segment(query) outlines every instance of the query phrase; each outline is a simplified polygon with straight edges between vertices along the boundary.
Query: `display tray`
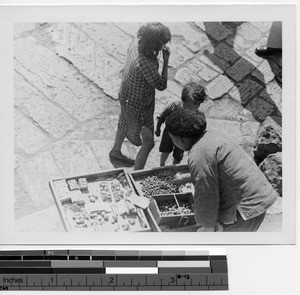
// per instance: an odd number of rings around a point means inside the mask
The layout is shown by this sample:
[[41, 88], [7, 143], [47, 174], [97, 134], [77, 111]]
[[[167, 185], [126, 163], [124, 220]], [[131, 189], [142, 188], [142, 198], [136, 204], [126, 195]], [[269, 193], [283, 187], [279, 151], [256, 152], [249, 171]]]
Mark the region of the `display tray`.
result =
[[138, 195], [143, 196], [150, 198], [154, 195], [179, 194], [181, 193], [194, 192], [194, 188], [192, 182], [184, 185], [176, 185], [174, 182], [174, 177], [176, 173], [188, 173], [189, 169], [187, 165], [171, 165], [169, 166], [160, 167], [147, 170], [141, 170], [135, 171], [128, 173], [132, 183]]
[[193, 198], [191, 193], [186, 193], [182, 194], [156, 195], [151, 197], [150, 205], [149, 207], [152, 214], [155, 220], [159, 226], [163, 226], [170, 229], [192, 226], [196, 225], [194, 214], [192, 208]]
[[[183, 224], [177, 224], [174, 226], [171, 221], [164, 223], [162, 221], [156, 222], [159, 220], [155, 214], [156, 211], [153, 207], [153, 197], [158, 198], [168, 195], [172, 195], [176, 196], [190, 193], [190, 197], [194, 192], [194, 187], [192, 183], [189, 183], [185, 185], [176, 185], [173, 180], [176, 173], [188, 173], [189, 171], [188, 165], [172, 165], [168, 166], [160, 167], [147, 170], [140, 170], [127, 173], [137, 194], [149, 198], [152, 203], [146, 211], [145, 209], [145, 213], [148, 217], [148, 220], [151, 221], [151, 228], [155, 231], [161, 232], [162, 231], [195, 231], [200, 227], [194, 224], [194, 215], [186, 221], [186, 219], [180, 219]], [[173, 218], [176, 220], [178, 217]]]
[[52, 193], [64, 225], [66, 231], [98, 231], [123, 232], [127, 231], [134, 232], [139, 232], [150, 231], [151, 229], [144, 210], [136, 206], [130, 201], [130, 197], [134, 190], [128, 176], [123, 169], [117, 169], [115, 170], [102, 172], [94, 174], [77, 176], [70, 177], [52, 180], [49, 183]]

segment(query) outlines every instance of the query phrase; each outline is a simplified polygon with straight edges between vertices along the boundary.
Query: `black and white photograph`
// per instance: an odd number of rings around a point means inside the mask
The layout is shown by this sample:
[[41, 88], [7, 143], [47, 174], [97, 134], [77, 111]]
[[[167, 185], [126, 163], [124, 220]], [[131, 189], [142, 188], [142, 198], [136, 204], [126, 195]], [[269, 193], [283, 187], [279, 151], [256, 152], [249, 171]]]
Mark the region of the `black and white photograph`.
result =
[[13, 211], [14, 233], [29, 234], [39, 233], [100, 237], [104, 234], [135, 236], [147, 234], [149, 240], [154, 233], [173, 235], [178, 239], [187, 232], [199, 242], [206, 233], [223, 236], [229, 233], [283, 233], [284, 201], [293, 202], [293, 196], [284, 194], [284, 160], [283, 126], [284, 116], [290, 116], [283, 112], [283, 92], [285, 71], [283, 53], [288, 50], [285, 46], [282, 20], [266, 18], [262, 20], [234, 17], [230, 20], [212, 15], [209, 20], [199, 18], [185, 21], [164, 20], [160, 18], [142, 21], [105, 21], [70, 21], [26, 21], [14, 22], [12, 27], [13, 61], [14, 200]]

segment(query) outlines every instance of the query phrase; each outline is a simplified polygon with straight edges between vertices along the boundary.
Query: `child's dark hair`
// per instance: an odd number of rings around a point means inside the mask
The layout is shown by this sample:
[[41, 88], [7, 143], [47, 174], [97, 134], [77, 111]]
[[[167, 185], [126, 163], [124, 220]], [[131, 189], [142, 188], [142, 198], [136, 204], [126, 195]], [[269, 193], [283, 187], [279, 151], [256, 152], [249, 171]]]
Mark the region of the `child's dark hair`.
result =
[[200, 103], [203, 103], [205, 99], [206, 95], [206, 93], [205, 88], [198, 83], [194, 82], [190, 82], [186, 84], [183, 89], [182, 92], [181, 100], [184, 102], [188, 101], [189, 100], [193, 100]]
[[138, 46], [138, 50], [139, 52], [144, 54], [146, 57], [151, 58], [155, 58], [158, 54], [163, 44], [165, 44], [171, 40], [171, 35], [170, 31], [167, 27], [162, 24], [158, 22], [151, 22], [141, 26], [138, 31], [137, 36], [139, 40]]
[[204, 114], [198, 110], [194, 110], [186, 109], [179, 107], [169, 115], [166, 120], [166, 125], [170, 133], [175, 136], [184, 137], [197, 138], [203, 135], [206, 129], [206, 124], [207, 126], [206, 119]]

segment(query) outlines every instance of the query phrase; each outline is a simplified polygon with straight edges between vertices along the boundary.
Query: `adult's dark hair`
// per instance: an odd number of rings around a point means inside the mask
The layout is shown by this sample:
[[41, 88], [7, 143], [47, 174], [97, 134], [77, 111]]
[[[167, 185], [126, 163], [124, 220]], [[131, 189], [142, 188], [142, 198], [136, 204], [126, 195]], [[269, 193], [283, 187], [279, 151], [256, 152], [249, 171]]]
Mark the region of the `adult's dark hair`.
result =
[[175, 136], [184, 137], [197, 138], [203, 135], [206, 129], [206, 122], [205, 115], [201, 112], [197, 110], [192, 110], [186, 109], [179, 107], [170, 114], [167, 118], [165, 123], [170, 133]]
[[139, 40], [138, 47], [139, 52], [144, 54], [146, 57], [151, 58], [155, 58], [158, 54], [163, 44], [165, 44], [171, 40], [171, 35], [170, 31], [167, 27], [162, 24], [158, 22], [152, 22], [141, 26], [138, 31], [137, 36]]
[[193, 100], [197, 102], [201, 103], [205, 100], [206, 94], [205, 88], [198, 83], [194, 82], [188, 82], [184, 87], [182, 91], [182, 95], [181, 98], [183, 102], [190, 100]]

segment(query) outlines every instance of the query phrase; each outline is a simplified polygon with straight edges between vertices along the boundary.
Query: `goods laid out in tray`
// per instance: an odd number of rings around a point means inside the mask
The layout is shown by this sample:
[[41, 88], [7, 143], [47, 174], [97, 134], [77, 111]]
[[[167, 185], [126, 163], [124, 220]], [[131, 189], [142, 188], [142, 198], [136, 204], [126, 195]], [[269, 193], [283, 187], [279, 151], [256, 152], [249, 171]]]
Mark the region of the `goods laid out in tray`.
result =
[[148, 212], [154, 222], [155, 227], [158, 231], [165, 230], [175, 230], [184, 229], [188, 231], [195, 227], [196, 224], [192, 207], [194, 188], [192, 182], [184, 185], [178, 185], [174, 183], [174, 178], [176, 173], [189, 173], [188, 165], [173, 165], [156, 168], [150, 170], [134, 171], [128, 174], [138, 195], [146, 197], [150, 199], [150, 203]]
[[161, 167], [149, 170], [137, 171], [131, 172], [130, 175], [132, 181], [139, 195], [142, 195], [146, 197], [150, 197], [154, 195], [185, 193], [194, 191], [193, 185], [190, 183], [183, 185], [178, 185], [174, 183], [174, 177], [177, 172], [188, 173], [188, 165], [181, 165], [177, 166], [173, 165], [169, 166]]
[[131, 198], [133, 190], [123, 169], [82, 176], [54, 180], [50, 181], [50, 187], [67, 231], [78, 230], [109, 231], [119, 232], [130, 231], [134, 232], [151, 230], [143, 210], [134, 204]]
[[187, 226], [194, 225], [196, 224], [192, 207], [192, 193], [186, 193], [184, 194], [180, 194], [158, 195], [152, 196], [150, 203], [150, 209], [154, 218], [159, 226], [164, 225], [168, 226], [170, 228], [175, 228]]

